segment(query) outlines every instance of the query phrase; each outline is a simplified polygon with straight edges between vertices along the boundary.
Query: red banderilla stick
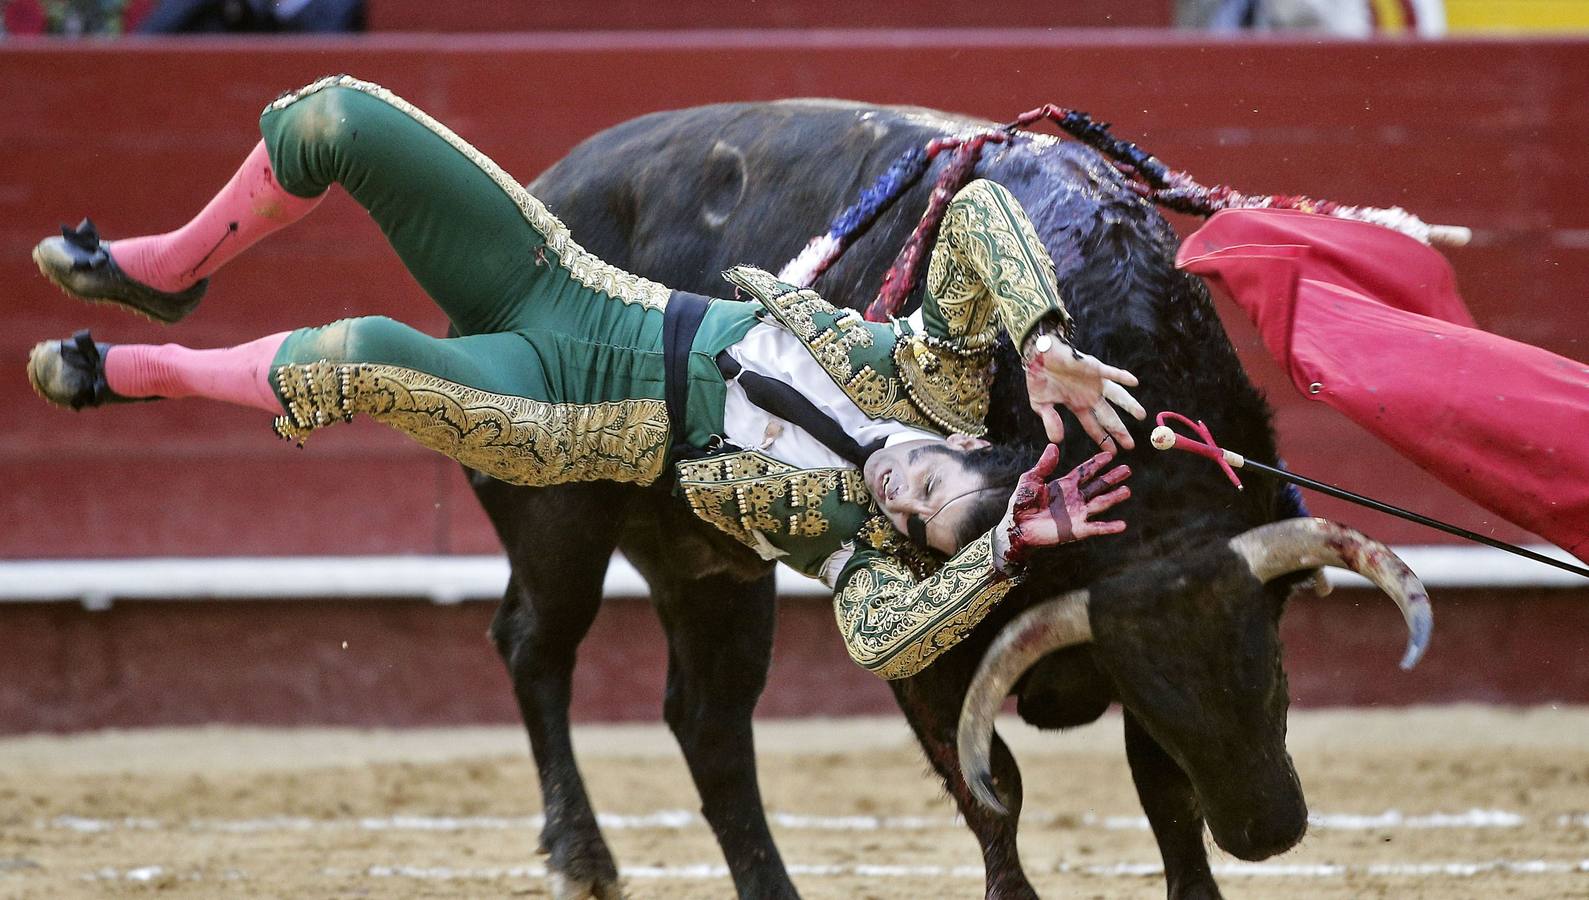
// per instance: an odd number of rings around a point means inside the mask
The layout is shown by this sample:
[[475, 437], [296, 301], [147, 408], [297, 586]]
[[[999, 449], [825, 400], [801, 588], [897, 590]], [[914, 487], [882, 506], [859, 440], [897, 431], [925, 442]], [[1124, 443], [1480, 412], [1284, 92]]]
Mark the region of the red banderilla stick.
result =
[[[1398, 507], [1275, 467], [1252, 461], [1233, 451], [1218, 447], [1205, 423], [1165, 410], [1156, 416], [1157, 426], [1150, 435], [1151, 444], [1158, 450], [1181, 449], [1217, 462], [1239, 490], [1242, 486], [1233, 469], [1253, 470], [1284, 481], [1499, 549], [1589, 578], [1589, 569], [1559, 560]], [[1167, 424], [1166, 420], [1184, 424], [1205, 441], [1201, 442], [1176, 432]]]

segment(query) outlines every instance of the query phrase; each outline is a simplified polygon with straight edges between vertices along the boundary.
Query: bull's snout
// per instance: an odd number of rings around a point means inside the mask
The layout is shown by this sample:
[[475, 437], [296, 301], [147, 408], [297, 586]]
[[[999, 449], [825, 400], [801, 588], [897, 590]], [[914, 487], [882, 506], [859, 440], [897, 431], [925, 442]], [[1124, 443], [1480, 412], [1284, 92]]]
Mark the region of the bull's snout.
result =
[[1216, 843], [1225, 851], [1242, 860], [1252, 862], [1260, 861], [1290, 850], [1302, 840], [1307, 828], [1307, 811], [1305, 805], [1299, 803], [1284, 809], [1269, 809], [1258, 815], [1236, 815], [1228, 822], [1217, 816], [1209, 816], [1208, 821], [1210, 831]]

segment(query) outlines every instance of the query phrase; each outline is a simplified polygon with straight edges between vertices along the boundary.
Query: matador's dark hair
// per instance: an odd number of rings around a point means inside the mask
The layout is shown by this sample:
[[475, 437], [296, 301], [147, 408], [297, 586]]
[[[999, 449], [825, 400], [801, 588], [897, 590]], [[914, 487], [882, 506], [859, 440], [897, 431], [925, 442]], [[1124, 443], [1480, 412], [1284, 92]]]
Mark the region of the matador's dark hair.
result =
[[1021, 445], [991, 445], [955, 455], [967, 470], [981, 477], [985, 487], [964, 501], [969, 510], [961, 520], [954, 537], [957, 548], [962, 548], [995, 526], [1001, 520], [1020, 476], [1035, 464], [1041, 452], [1033, 447]]

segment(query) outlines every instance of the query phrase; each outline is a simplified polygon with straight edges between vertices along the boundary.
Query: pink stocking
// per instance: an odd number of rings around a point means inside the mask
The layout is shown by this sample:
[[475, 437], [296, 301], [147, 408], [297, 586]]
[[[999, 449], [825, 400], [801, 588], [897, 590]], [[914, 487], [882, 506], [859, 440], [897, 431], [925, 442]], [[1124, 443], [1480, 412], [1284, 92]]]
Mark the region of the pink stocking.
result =
[[196, 350], [174, 344], [156, 345], [116, 345], [109, 348], [104, 361], [107, 386], [116, 394], [131, 398], [154, 397], [172, 398], [201, 397], [219, 400], [281, 414], [282, 408], [271, 386], [271, 363], [289, 332], [282, 332], [230, 348], [207, 350]]
[[190, 222], [173, 232], [106, 242], [109, 252], [121, 269], [135, 280], [162, 291], [178, 292], [205, 278], [248, 247], [273, 232], [303, 217], [324, 197], [302, 198], [288, 193], [276, 181], [264, 142], [258, 143], [226, 186]]

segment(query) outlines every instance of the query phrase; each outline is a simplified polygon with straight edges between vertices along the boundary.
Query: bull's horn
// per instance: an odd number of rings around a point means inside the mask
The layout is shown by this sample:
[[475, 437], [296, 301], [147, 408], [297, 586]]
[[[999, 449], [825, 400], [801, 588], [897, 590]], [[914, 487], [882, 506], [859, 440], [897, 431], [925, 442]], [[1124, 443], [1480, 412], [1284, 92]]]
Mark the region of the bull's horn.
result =
[[1021, 675], [1044, 655], [1069, 646], [1090, 641], [1092, 636], [1088, 612], [1088, 592], [1080, 589], [1028, 609], [1003, 628], [986, 651], [964, 701], [958, 727], [958, 754], [965, 783], [980, 802], [1002, 816], [1008, 812], [997, 797], [991, 772], [990, 751], [994, 719], [1011, 688]]
[[1305, 569], [1331, 565], [1352, 570], [1372, 581], [1396, 602], [1410, 631], [1407, 648], [1400, 665], [1405, 670], [1416, 665], [1427, 647], [1432, 627], [1432, 613], [1427, 594], [1420, 580], [1390, 548], [1353, 529], [1319, 518], [1295, 518], [1258, 527], [1231, 539], [1228, 546], [1246, 561], [1256, 578], [1266, 582], [1278, 576]]

